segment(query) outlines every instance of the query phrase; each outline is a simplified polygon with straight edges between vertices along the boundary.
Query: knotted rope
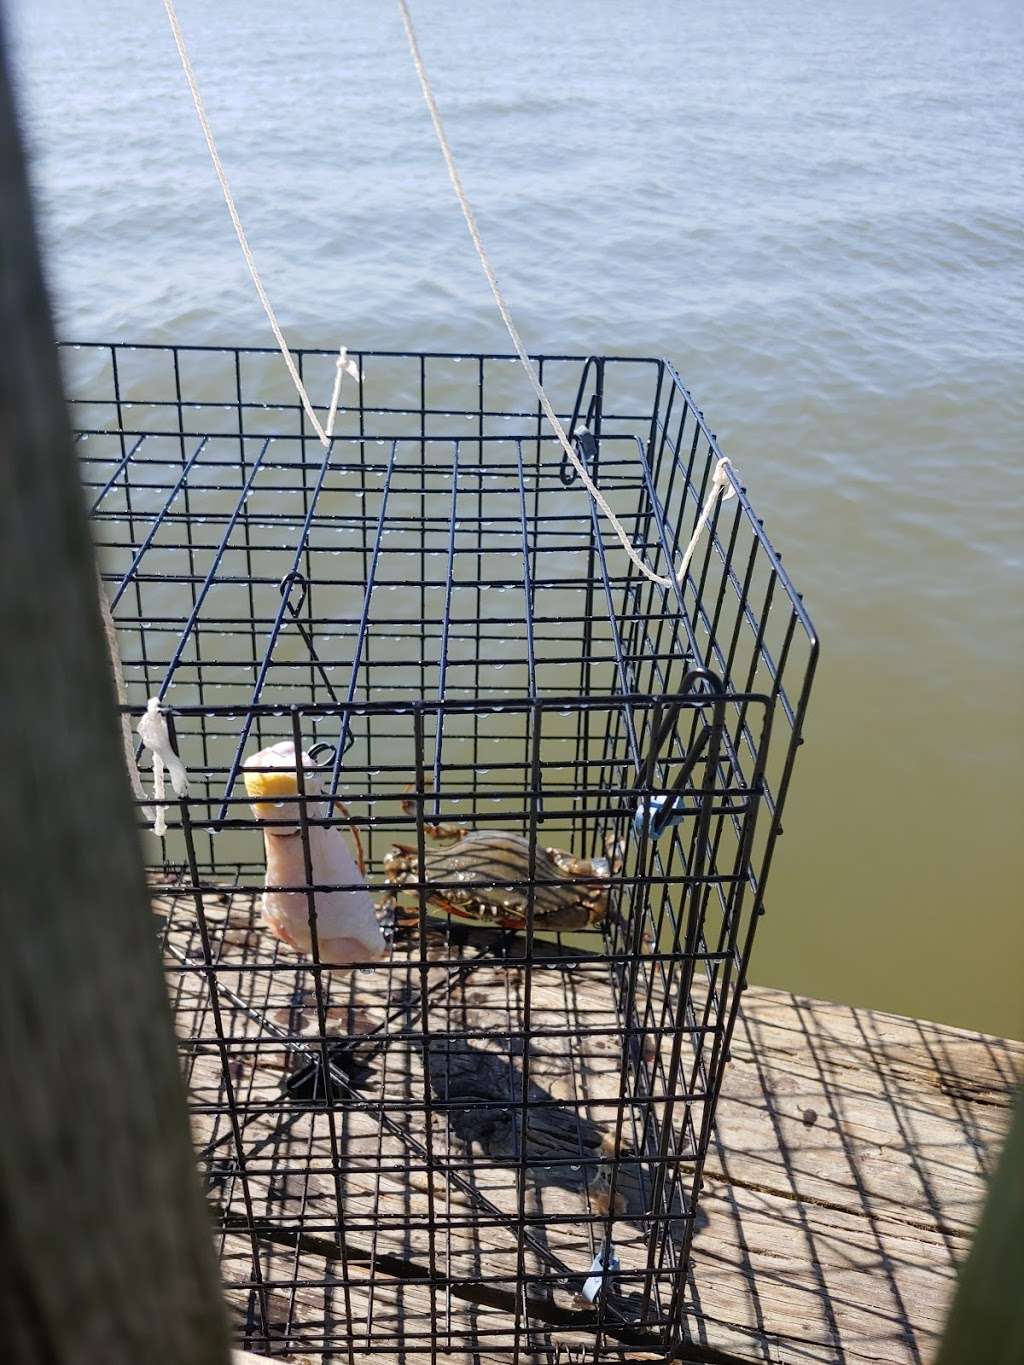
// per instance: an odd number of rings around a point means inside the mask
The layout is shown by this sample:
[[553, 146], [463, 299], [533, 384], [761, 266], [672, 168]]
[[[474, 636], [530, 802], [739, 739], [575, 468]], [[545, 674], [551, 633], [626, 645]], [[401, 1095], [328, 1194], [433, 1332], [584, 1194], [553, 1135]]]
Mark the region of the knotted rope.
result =
[[172, 747], [166, 719], [160, 710], [158, 698], [149, 698], [146, 712], [137, 726], [137, 733], [152, 756], [154, 813], [153, 831], [159, 838], [166, 834], [164, 770], [168, 771], [174, 793], [180, 797], [186, 796], [189, 790], [187, 774], [184, 766]]
[[676, 580], [679, 586], [683, 587], [690, 562], [701, 535], [713, 512], [716, 502], [720, 496], [723, 502], [737, 496], [726, 471], [731, 465], [727, 458], [723, 457], [716, 464], [712, 479], [711, 487], [693, 533], [676, 572]]
[[[152, 756], [153, 778], [153, 807], [146, 805], [146, 797], [135, 755], [135, 748], [129, 716], [122, 709], [121, 728], [126, 765], [134, 797], [140, 805], [144, 818], [152, 823], [154, 834], [161, 838], [166, 832], [164, 770], [168, 770], [175, 795], [182, 797], [188, 794], [188, 779], [186, 769], [172, 747], [166, 720], [159, 708], [159, 699], [149, 698], [146, 713], [137, 725], [137, 732], [143, 744]], [[115, 624], [102, 583], [97, 574], [98, 597], [118, 703], [123, 708], [127, 706], [127, 691]]]
[[326, 427], [326, 434], [329, 439], [333, 438], [335, 422], [340, 399], [343, 379], [345, 373], [350, 374], [358, 384], [361, 378], [360, 370], [356, 364], [348, 355], [347, 348], [343, 346], [340, 350], [336, 363], [336, 372]]

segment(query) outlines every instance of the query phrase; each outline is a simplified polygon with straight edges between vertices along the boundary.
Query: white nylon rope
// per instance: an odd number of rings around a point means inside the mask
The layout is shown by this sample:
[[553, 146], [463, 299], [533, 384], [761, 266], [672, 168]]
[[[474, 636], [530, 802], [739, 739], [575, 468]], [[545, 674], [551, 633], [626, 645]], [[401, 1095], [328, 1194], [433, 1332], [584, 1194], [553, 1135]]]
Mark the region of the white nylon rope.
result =
[[716, 502], [720, 495], [723, 502], [735, 497], [735, 491], [726, 472], [731, 463], [723, 456], [717, 463], [713, 474], [711, 487], [689, 543], [676, 572], [676, 580], [679, 586], [683, 587], [690, 561], [699, 541], [703, 530], [712, 514]]
[[[657, 574], [643, 561], [622, 525], [591, 478], [572, 445], [545, 392], [511, 316], [483, 241], [457, 169], [443, 123], [423, 61], [407, 0], [397, 0], [415, 68], [449, 175], [475, 248], [500, 314], [531, 386], [551, 427], [589, 494], [608, 520], [631, 561], [647, 579], [663, 587], [669, 587], [672, 580]], [[676, 574], [676, 581], [682, 586], [693, 553], [719, 494], [726, 490], [723, 500], [736, 495], [725, 472], [730, 462], [722, 457], [716, 466], [710, 493]]]
[[348, 355], [347, 348], [343, 346], [340, 350], [336, 363], [336, 372], [326, 427], [326, 435], [328, 439], [333, 438], [335, 422], [341, 394], [343, 377], [345, 373], [350, 374], [358, 384], [361, 377], [359, 369], [355, 362]]
[[[631, 561], [646, 578], [662, 587], [671, 587], [671, 580], [648, 567], [615, 514], [579, 458], [543, 388], [507, 306], [459, 175], [422, 57], [407, 0], [398, 2], [412, 57], [453, 188], [498, 309], [534, 394], [558, 441], [595, 504], [606, 517]], [[245, 262], [304, 410], [322, 444], [330, 446], [344, 371], [359, 379], [359, 371], [342, 346], [338, 359], [327, 427], [321, 425], [304, 386], [256, 266], [205, 111], [173, 0], [162, 0], [204, 136]], [[729, 462], [723, 458], [717, 464], [709, 502], [704, 508], [675, 578], [681, 584], [697, 541], [709, 517], [714, 498], [728, 487], [726, 497], [734, 495], [724, 471]]]
[[172, 0], [163, 0], [164, 5], [177, 49], [211, 158], [246, 264], [278, 345], [303, 407], [317, 436], [325, 447], [330, 445], [330, 436], [321, 424], [314, 410], [263, 284], [237, 210], [225, 171], [219, 155], [196, 82], [191, 62]]
[[[153, 808], [144, 805], [146, 798], [139, 770], [135, 760], [135, 749], [129, 717], [122, 712], [121, 724], [124, 753], [133, 795], [140, 804], [144, 818], [152, 822], [154, 834], [161, 838], [166, 832], [164, 769], [169, 772], [173, 790], [179, 798], [188, 794], [188, 781], [186, 769], [171, 745], [166, 719], [160, 711], [158, 698], [149, 698], [146, 713], [139, 722], [137, 732], [147, 750], [151, 753], [154, 779]], [[116, 629], [102, 582], [97, 574], [98, 596], [118, 702], [123, 707], [127, 705], [127, 692]]]
[[165, 767], [169, 773], [173, 790], [178, 797], [185, 797], [189, 791], [186, 769], [171, 745], [166, 719], [159, 709], [159, 701], [155, 696], [148, 700], [146, 712], [137, 726], [137, 733], [152, 756], [154, 799], [153, 833], [161, 838], [166, 832], [164, 771]]
[[595, 503], [605, 515], [630, 559], [645, 577], [661, 586], [670, 587], [670, 580], [657, 574], [647, 566], [630, 540], [627, 533], [588, 473], [568, 438], [542, 386], [511, 316], [477, 226], [474, 214], [462, 184], [420, 51], [407, 0], [397, 0], [415, 68], [449, 175], [475, 248], [500, 314], [531, 386], [544, 413], [563, 449]]

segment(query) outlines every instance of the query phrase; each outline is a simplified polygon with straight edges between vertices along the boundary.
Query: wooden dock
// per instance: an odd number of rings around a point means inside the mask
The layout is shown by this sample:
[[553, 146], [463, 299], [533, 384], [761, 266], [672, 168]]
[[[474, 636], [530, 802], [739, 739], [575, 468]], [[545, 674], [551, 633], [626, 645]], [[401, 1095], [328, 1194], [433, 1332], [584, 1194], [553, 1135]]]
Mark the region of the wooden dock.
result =
[[925, 1365], [932, 1360], [958, 1266], [967, 1248], [1010, 1117], [1015, 1085], [1024, 1075], [1024, 1045], [882, 1012], [834, 1005], [761, 988], [748, 990], [720, 1107], [704, 1207], [710, 1219], [695, 1243], [693, 1280], [704, 1318], [694, 1336], [745, 1361], [769, 1364]]
[[[870, 1010], [828, 1004], [762, 988], [749, 988], [734, 1043], [704, 1190], [687, 1303], [693, 1360], [791, 1365], [833, 1362], [854, 1365], [928, 1365], [941, 1331], [957, 1266], [964, 1256], [1009, 1119], [1015, 1083], [1024, 1073], [1024, 1045]], [[268, 1248], [267, 1273], [298, 1285], [288, 1296], [274, 1295], [281, 1320], [331, 1341], [345, 1317], [340, 1293], [334, 1288], [329, 1239]], [[403, 1178], [398, 1168], [391, 1182], [368, 1184], [358, 1174], [360, 1147], [373, 1133], [378, 1152], [389, 1150], [372, 1124], [363, 1135], [356, 1116], [346, 1140], [354, 1162], [343, 1195], [353, 1246], [368, 1241], [368, 1226], [378, 1255], [387, 1245], [389, 1208], [408, 1243], [409, 1216], [424, 1203], [424, 1175]], [[348, 1273], [367, 1276], [366, 1289], [352, 1289], [351, 1312], [358, 1322], [366, 1292], [378, 1321], [390, 1314], [397, 1340], [405, 1316], [420, 1324], [430, 1308], [426, 1288], [373, 1277], [366, 1257]], [[453, 1281], [507, 1264], [510, 1251], [494, 1228], [448, 1244], [447, 1262]], [[598, 975], [572, 969], [572, 999], [533, 997], [538, 1020], [545, 1008], [592, 1023], [608, 1007]], [[223, 915], [222, 967], [236, 953], [241, 971], [232, 984], [255, 990], [260, 970], [245, 971], [253, 909], [236, 896]], [[339, 1018], [356, 1008], [366, 1025], [379, 1007], [372, 993], [387, 990], [384, 972], [359, 983], [342, 977], [333, 1009]], [[300, 1123], [285, 1139], [273, 1136], [275, 1160], [287, 1167], [327, 1149], [323, 1131]], [[186, 971], [172, 991], [176, 1012], [193, 1037], [204, 1034], [201, 979]], [[507, 1322], [508, 1307], [472, 1305], [440, 1290], [435, 1302], [451, 1321]], [[611, 1058], [575, 1049], [576, 1093], [598, 1099]], [[164, 895], [157, 909], [171, 912], [166, 941], [194, 954], [194, 921], [177, 897]], [[253, 1100], [277, 1090], [257, 1049], [232, 1063]], [[500, 975], [503, 994], [515, 989], [505, 968], [478, 967], [468, 1005], [485, 1016]], [[196, 1055], [188, 1067], [193, 1098], [201, 1102], [220, 1092], [219, 1064], [212, 1055]], [[242, 1312], [246, 1239], [228, 1236], [222, 1249], [226, 1279], [242, 1275], [228, 1299]], [[286, 1214], [288, 1191], [275, 1195], [273, 1172], [253, 1167], [249, 1186]], [[279, 972], [262, 983], [264, 1007], [284, 1020], [269, 991], [288, 1001], [295, 976]], [[584, 1359], [585, 1334], [551, 1328], [548, 1343], [564, 1343], [564, 1360]], [[323, 1177], [307, 1177], [303, 1202], [329, 1211], [334, 1199]], [[405, 1075], [390, 1065], [388, 1084], [412, 1093], [424, 1083], [412, 1060]], [[537, 1209], [564, 1214], [570, 1207], [565, 1191], [541, 1190]], [[440, 1358], [493, 1364], [510, 1359], [495, 1340], [494, 1349]], [[651, 1358], [650, 1351], [623, 1346], [602, 1352], [602, 1361]], [[566, 1226], [552, 1230], [552, 1244], [579, 1253]], [[280, 1354], [274, 1357], [312, 1365], [321, 1354]], [[392, 1357], [397, 1362], [428, 1357], [423, 1345]], [[498, 1181], [487, 1190], [501, 1204], [508, 1193]], [[377, 1343], [372, 1359], [391, 1364]], [[619, 1254], [637, 1255], [627, 1240]], [[202, 1119], [196, 1139], [209, 1138]]]

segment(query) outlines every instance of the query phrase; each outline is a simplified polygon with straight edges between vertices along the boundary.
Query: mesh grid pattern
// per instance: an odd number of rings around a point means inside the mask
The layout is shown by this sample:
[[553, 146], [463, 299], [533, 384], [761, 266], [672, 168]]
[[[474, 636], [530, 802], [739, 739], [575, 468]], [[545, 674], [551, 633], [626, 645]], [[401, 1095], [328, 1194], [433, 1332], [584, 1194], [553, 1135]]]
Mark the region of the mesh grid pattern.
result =
[[[744, 492], [717, 507], [681, 591], [640, 578], [570, 472], [509, 357], [364, 353], [359, 385], [347, 381], [331, 449], [312, 436], [273, 351], [87, 345], [62, 348], [102, 571], [118, 630], [133, 718], [158, 695], [192, 782], [151, 859], [151, 882], [199, 1152], [240, 1341], [259, 1349], [339, 1360], [374, 1355], [407, 1359], [612, 1359], [629, 1348], [663, 1352], [687, 1336], [688, 1271], [703, 1161], [817, 657], [816, 635]], [[693, 528], [721, 453], [673, 368], [662, 360], [539, 357], [543, 381], [609, 501], [652, 568], [669, 574]], [[383, 856], [398, 843], [419, 860], [382, 964], [341, 973], [283, 947], [259, 921], [264, 846], [239, 774], [244, 757], [285, 738], [318, 760], [304, 819], [359, 831], [372, 893], [384, 897]], [[526, 846], [611, 862], [604, 919], [574, 932], [553, 931], [536, 911], [536, 856], [494, 873], [495, 888], [524, 891], [531, 911], [518, 931], [446, 918], [430, 865], [433, 821], [524, 836]], [[332, 353], [297, 353], [308, 390], [327, 404], [335, 372]], [[580, 1293], [596, 1259], [605, 1258], [596, 1299]]]

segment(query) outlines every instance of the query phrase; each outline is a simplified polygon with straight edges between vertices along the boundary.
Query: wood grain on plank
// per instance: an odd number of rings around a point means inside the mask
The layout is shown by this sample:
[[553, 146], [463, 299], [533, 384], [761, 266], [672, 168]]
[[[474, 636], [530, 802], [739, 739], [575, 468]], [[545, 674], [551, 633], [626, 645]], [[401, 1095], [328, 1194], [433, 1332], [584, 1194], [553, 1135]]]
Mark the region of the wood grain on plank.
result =
[[[685, 1305], [694, 1358], [790, 1365], [805, 1361], [926, 1365], [933, 1355], [951, 1292], [1005, 1128], [1014, 1081], [1024, 1069], [1024, 1046], [947, 1027], [750, 988], [745, 995], [709, 1157]], [[433, 1174], [367, 1111], [346, 1110], [340, 1149], [321, 1115], [283, 1123], [279, 1112], [253, 1110], [246, 1129], [254, 1153], [248, 1187], [270, 1238], [262, 1242], [274, 1352], [294, 1341], [296, 1361], [334, 1345], [341, 1360], [348, 1321], [358, 1325], [357, 1355], [389, 1362], [400, 1357], [387, 1344], [404, 1336], [403, 1361], [429, 1361], [432, 1332], [445, 1361], [504, 1359], [514, 1340], [514, 1319], [506, 1298], [515, 1288], [519, 1248], [506, 1222], [485, 1216], [444, 1176], [444, 1163], [455, 1165], [506, 1216], [517, 1208], [516, 1173], [476, 1159], [435, 1117]], [[598, 1126], [613, 1123], [620, 1057], [614, 1003], [605, 966], [593, 961], [573, 970], [537, 970], [531, 982], [531, 1077], [554, 1098], [579, 1105]], [[239, 964], [220, 979], [300, 1039], [316, 1035], [315, 1012], [300, 1003], [309, 973], [292, 957], [293, 970], [274, 970], [282, 955], [252, 923], [252, 898], [236, 897], [222, 911], [221, 967]], [[222, 1060], [213, 1048], [204, 983], [193, 966], [179, 962], [168, 973], [181, 1027], [199, 1145], [224, 1134]], [[523, 1026], [524, 972], [518, 967], [493, 962], [476, 966], [453, 991], [439, 993], [431, 1009], [430, 1030], [490, 1028], [498, 1039]], [[343, 1036], [364, 1036], [388, 1016], [390, 987], [418, 981], [418, 965], [395, 959], [389, 973], [329, 981], [329, 1027]], [[526, 1211], [540, 1219], [548, 1247], [569, 1264], [587, 1264], [592, 1190], [539, 1183], [529, 1189]], [[277, 1098], [288, 1050], [239, 1010], [229, 1017], [243, 1102], [257, 1106]], [[365, 1092], [395, 1107], [407, 1102], [409, 1130], [424, 1135], [424, 1077], [418, 1048], [399, 1042], [382, 1052]], [[591, 1338], [578, 1300], [558, 1289], [531, 1323], [532, 1342], [571, 1360]], [[250, 1241], [242, 1232], [237, 1183], [226, 1205], [237, 1221], [224, 1242], [223, 1269], [238, 1328], [251, 1321]], [[168, 943], [187, 953], [196, 948], [188, 901], [164, 891]], [[641, 1226], [623, 1218], [616, 1224], [616, 1247], [626, 1269], [642, 1270], [647, 1256]], [[337, 1239], [335, 1155], [342, 1161], [347, 1285]], [[644, 1357], [643, 1349], [608, 1341], [605, 1358]], [[527, 1275], [543, 1275], [544, 1259], [529, 1252], [523, 1260]], [[651, 1058], [664, 1076], [671, 1043], [666, 1038]], [[433, 1290], [423, 1280], [432, 1259], [440, 1279]], [[475, 1286], [486, 1279], [492, 1291], [486, 1303]], [[444, 973], [432, 965], [427, 978], [435, 985]]]

